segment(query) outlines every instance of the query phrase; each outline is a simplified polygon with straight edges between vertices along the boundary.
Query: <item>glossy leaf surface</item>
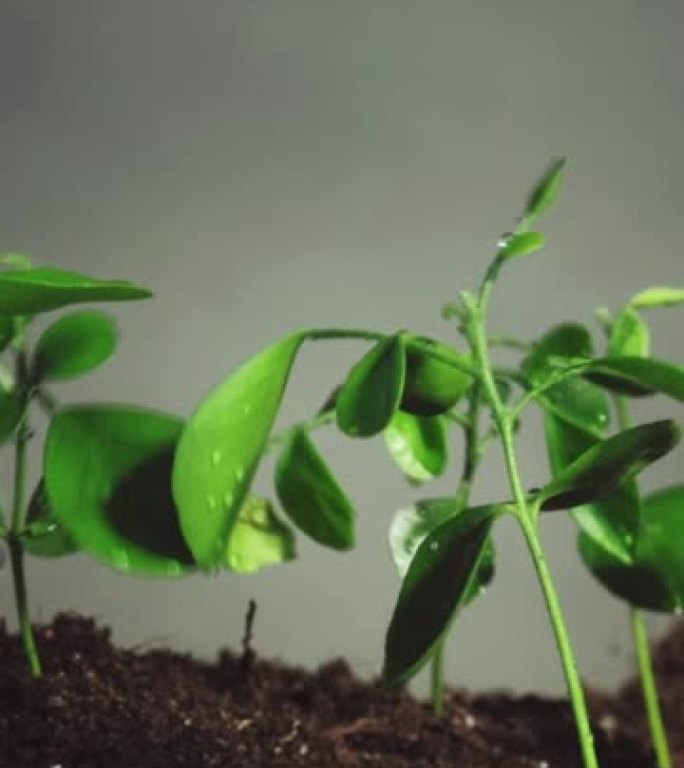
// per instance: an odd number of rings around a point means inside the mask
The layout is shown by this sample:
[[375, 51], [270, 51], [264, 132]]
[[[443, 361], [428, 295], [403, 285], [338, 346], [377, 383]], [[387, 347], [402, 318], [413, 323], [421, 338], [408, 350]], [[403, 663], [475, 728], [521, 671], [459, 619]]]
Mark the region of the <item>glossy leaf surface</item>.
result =
[[337, 424], [341, 431], [351, 437], [370, 437], [379, 433], [389, 424], [401, 401], [406, 369], [404, 337], [400, 334], [396, 334], [379, 342], [351, 369], [338, 395], [336, 407]]
[[25, 550], [36, 556], [48, 558], [54, 558], [68, 555], [79, 551], [79, 546], [56, 519], [50, 510], [43, 481], [41, 480], [31, 497], [27, 514], [27, 532], [21, 536]]
[[524, 212], [524, 218], [531, 220], [538, 218], [545, 214], [553, 204], [558, 194], [562, 181], [564, 168], [566, 162], [565, 158], [557, 158], [552, 161], [550, 165], [541, 178], [534, 187], [527, 199]]
[[[628, 479], [611, 492], [594, 502], [576, 507], [571, 511], [581, 530], [623, 562], [629, 562], [634, 541], [639, 527], [640, 507], [638, 488], [635, 479]], [[547, 444], [551, 466], [554, 477], [558, 477], [565, 469], [583, 454], [598, 443], [598, 438], [577, 428], [550, 414], [546, 414], [545, 421]]]
[[507, 259], [511, 259], [528, 255], [539, 250], [544, 246], [545, 240], [542, 234], [538, 232], [524, 232], [503, 237], [498, 253], [501, 258]]
[[[415, 415], [432, 416], [442, 414], [451, 409], [466, 393], [472, 382], [472, 377], [457, 366], [470, 366], [471, 362], [469, 357], [458, 352], [447, 345], [422, 337], [419, 343], [409, 338], [406, 345], [406, 368], [405, 383], [401, 403], [401, 410]], [[430, 354], [431, 350], [449, 360], [453, 360], [454, 366]]]
[[236, 573], [253, 573], [266, 567], [290, 561], [296, 558], [296, 548], [294, 535], [291, 529], [277, 516], [273, 507], [266, 499], [250, 496], [245, 501], [234, 526], [226, 550], [226, 565]]
[[48, 327], [40, 337], [35, 347], [33, 361], [33, 373], [36, 379], [67, 379], [89, 372], [105, 362], [115, 351], [119, 335], [115, 322], [105, 313], [86, 310], [64, 316]]
[[181, 535], [177, 513], [171, 494], [171, 470], [174, 450], [182, 428], [182, 420], [166, 414], [127, 406], [83, 406], [61, 410], [51, 420], [45, 444], [44, 477], [48, 505], [57, 521], [80, 548], [110, 566], [133, 574], [167, 576], [179, 576], [193, 567], [193, 560]]
[[581, 535], [579, 545], [583, 560], [599, 581], [608, 589], [622, 599], [639, 608], [670, 613], [681, 613], [684, 608], [684, 532], [684, 486], [675, 486], [660, 491], [647, 497], [643, 502], [641, 526], [632, 561], [626, 564], [615, 557], [587, 535]]
[[3, 315], [20, 315], [35, 314], [52, 310], [65, 306], [85, 302], [120, 301], [142, 299], [153, 295], [146, 289], [129, 282], [100, 280], [76, 273], [49, 267], [41, 267], [33, 269], [0, 272], [0, 307]]
[[665, 308], [675, 306], [684, 303], [684, 288], [668, 287], [651, 287], [638, 293], [630, 300], [629, 304], [636, 309], [642, 309]]
[[638, 312], [628, 306], [620, 312], [614, 322], [610, 335], [608, 351], [608, 356], [632, 356], [645, 357], [649, 355], [650, 349], [650, 330]]
[[448, 460], [447, 434], [444, 420], [441, 416], [425, 417], [417, 416], [401, 411], [397, 411], [384, 433], [385, 441], [388, 451], [405, 476], [413, 482], [425, 482], [444, 473]]
[[679, 441], [682, 434], [674, 421], [663, 420], [625, 430], [612, 437], [601, 441], [586, 451], [540, 491], [539, 497], [542, 501], [541, 508], [545, 510], [567, 509], [594, 501], [634, 477], [647, 466], [673, 449]]
[[[545, 390], [537, 399], [546, 411], [583, 430], [600, 436], [610, 422], [610, 407], [605, 393], [597, 386], [578, 375], [561, 381]], [[558, 369], [558, 360], [590, 357], [593, 353], [593, 343], [589, 331], [580, 324], [568, 323], [555, 326], [537, 342], [531, 352], [522, 363], [522, 371], [531, 389], [544, 384]]]
[[211, 569], [222, 565], [227, 544], [265, 448], [281, 403], [295, 357], [306, 334], [297, 332], [268, 347], [226, 379], [204, 399], [184, 429], [177, 449], [173, 474], [173, 492], [179, 511], [183, 534], [200, 567]]
[[662, 393], [680, 402], [684, 402], [684, 367], [673, 365], [655, 358], [647, 358], [636, 356], [618, 356], [601, 358], [588, 363], [585, 373], [587, 377], [616, 392], [628, 395]]
[[488, 506], [467, 509], [434, 528], [419, 545], [406, 573], [386, 638], [384, 677], [390, 683], [399, 684], [413, 676], [430, 657], [436, 644], [443, 636], [460, 607], [464, 604], [485, 553], [493, 521], [499, 508]]
[[318, 543], [334, 549], [343, 550], [352, 548], [355, 542], [354, 509], [349, 499], [305, 431], [297, 429], [284, 446], [277, 463], [275, 473], [275, 485], [282, 508], [297, 527]]

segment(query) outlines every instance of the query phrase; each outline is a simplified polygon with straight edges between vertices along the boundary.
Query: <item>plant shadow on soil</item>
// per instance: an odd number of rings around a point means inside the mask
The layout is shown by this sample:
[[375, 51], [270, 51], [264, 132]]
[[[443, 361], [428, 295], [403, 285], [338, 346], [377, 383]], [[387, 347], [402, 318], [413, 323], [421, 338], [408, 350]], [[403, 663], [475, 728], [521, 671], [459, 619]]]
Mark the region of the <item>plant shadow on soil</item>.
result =
[[[223, 651], [215, 665], [163, 650], [140, 652], [114, 649], [107, 630], [75, 615], [60, 615], [49, 625], [38, 628], [37, 637], [46, 669], [42, 680], [31, 680], [19, 641], [0, 625], [0, 768], [304, 768], [409, 768], [581, 768], [581, 762], [570, 708], [565, 702], [528, 695], [450, 693], [445, 718], [435, 720], [428, 707], [404, 694], [357, 681], [343, 661], [333, 661], [313, 673]], [[653, 768], [638, 684], [630, 681], [616, 696], [589, 693], [601, 768]], [[656, 662], [676, 765], [684, 766], [684, 623], [680, 623], [656, 649]]]

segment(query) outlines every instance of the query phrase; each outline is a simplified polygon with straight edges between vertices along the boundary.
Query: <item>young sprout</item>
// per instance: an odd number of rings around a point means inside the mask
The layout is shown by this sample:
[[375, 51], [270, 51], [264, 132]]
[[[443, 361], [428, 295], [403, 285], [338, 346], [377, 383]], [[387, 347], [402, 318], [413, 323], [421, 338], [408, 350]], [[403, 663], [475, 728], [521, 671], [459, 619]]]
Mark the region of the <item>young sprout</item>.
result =
[[[662, 489], [644, 497], [635, 478], [630, 478], [610, 494], [590, 505], [576, 508], [572, 511], [579, 527], [579, 551], [584, 562], [592, 573], [607, 589], [630, 605], [630, 620], [650, 730], [659, 768], [668, 768], [672, 765], [657, 692], [642, 610], [681, 614], [684, 604], [684, 488], [681, 484]], [[650, 330], [641, 314], [643, 310], [673, 306], [684, 303], [684, 290], [672, 288], [651, 288], [637, 294], [613, 317], [605, 308], [596, 313], [608, 341], [607, 355], [615, 360], [628, 358], [642, 366], [655, 366], [661, 379], [678, 380], [668, 363], [650, 357]], [[595, 437], [580, 425], [564, 423], [551, 414], [546, 415], [547, 442], [553, 471], [559, 472], [576, 456], [595, 442]], [[620, 429], [628, 428], [633, 422], [627, 397], [642, 397], [654, 393], [653, 389], [638, 382], [599, 377], [599, 381], [608, 389]], [[676, 398], [682, 400], [682, 392], [670, 391]]]
[[[276, 486], [281, 505], [295, 527], [326, 546], [344, 549], [353, 543], [353, 507], [308, 434], [334, 420], [340, 431], [354, 439], [383, 435], [390, 454], [414, 485], [443, 473], [447, 463], [447, 434], [452, 425], [464, 430], [465, 457], [460, 484], [451, 498], [425, 499], [398, 513], [390, 532], [393, 553], [403, 579], [386, 639], [384, 677], [389, 683], [402, 683], [433, 659], [433, 702], [441, 707], [443, 679], [442, 664], [444, 638], [461, 608], [480, 593], [493, 574], [492, 528], [501, 516], [512, 516], [521, 527], [544, 596], [563, 667], [586, 768], [598, 766], [585, 700], [563, 614], [538, 531], [542, 511], [585, 507], [622, 490], [649, 464], [672, 449], [681, 437], [675, 422], [665, 420], [626, 429], [607, 437], [610, 413], [601, 386], [660, 392], [684, 400], [684, 369], [625, 354], [594, 357], [590, 339], [580, 326], [569, 325], [554, 329], [540, 342], [532, 346], [511, 338], [488, 336], [487, 323], [492, 293], [503, 267], [542, 248], [544, 238], [531, 228], [551, 206], [561, 183], [564, 160], [554, 161], [530, 195], [515, 230], [499, 239], [496, 253], [476, 294], [465, 292], [444, 313], [455, 320], [466, 344], [463, 350], [404, 331], [387, 334], [367, 330], [307, 329], [286, 336], [252, 358], [204, 399], [181, 433], [173, 468], [173, 491], [185, 539], [199, 567], [211, 570], [223, 566], [261, 458], [269, 448], [284, 446], [276, 471]], [[299, 348], [306, 342], [357, 338], [372, 344], [316, 416], [288, 430], [284, 438], [271, 435]], [[525, 410], [533, 402], [561, 423], [585, 432], [593, 438], [540, 489], [528, 491], [519, 470], [514, 438]], [[468, 501], [483, 451], [495, 438], [503, 448], [511, 497], [474, 507]], [[502, 345], [526, 352], [519, 370], [499, 369], [492, 361], [493, 352]]]

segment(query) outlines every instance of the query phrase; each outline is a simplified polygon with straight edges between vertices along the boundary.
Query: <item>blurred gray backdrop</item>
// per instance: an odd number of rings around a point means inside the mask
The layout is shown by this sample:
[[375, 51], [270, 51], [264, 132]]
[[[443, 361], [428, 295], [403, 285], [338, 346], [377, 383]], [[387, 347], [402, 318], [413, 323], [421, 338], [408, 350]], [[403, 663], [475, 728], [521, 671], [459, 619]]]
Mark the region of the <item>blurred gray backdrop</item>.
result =
[[[449, 339], [453, 330], [438, 317], [441, 303], [477, 281], [500, 233], [509, 228], [529, 186], [554, 154], [569, 156], [567, 184], [555, 212], [544, 222], [550, 248], [507, 271], [496, 294], [491, 328], [530, 338], [555, 321], [589, 318], [599, 304], [615, 307], [646, 284], [682, 284], [684, 54], [681, 46], [684, 6], [679, 0], [573, 0], [292, 0], [0, 0], [0, 249], [28, 252], [38, 262], [142, 282], [155, 290], [154, 301], [114, 308], [123, 333], [119, 356], [85, 381], [58, 388], [64, 400], [123, 400], [189, 414], [200, 397], [249, 355], [289, 330], [305, 326], [407, 327]], [[300, 561], [250, 577], [189, 577], [179, 583], [130, 580], [82, 557], [30, 564], [33, 615], [46, 620], [57, 610], [75, 609], [110, 623], [121, 644], [160, 643], [210, 657], [222, 646], [238, 647], [247, 600], [257, 599], [256, 649], [307, 666], [343, 653], [365, 677], [379, 672], [383, 635], [399, 586], [384, 543], [392, 511], [421, 494], [407, 487], [378, 442], [352, 443], [330, 432], [319, 443], [358, 506], [359, 548], [351, 555], [339, 556], [300, 542]], [[449, 643], [448, 677], [456, 685], [561, 691], [564, 685], [542, 605], [521, 537], [511, 523], [498, 529], [499, 574], [488, 595], [463, 615]], [[625, 609], [595, 586], [578, 564], [571, 524], [560, 513], [546, 524], [546, 539], [585, 677], [599, 684], [613, 685], [632, 668]], [[283, 411], [283, 425], [311, 413], [363, 346], [350, 343], [304, 353]], [[531, 487], [545, 478], [546, 458], [534, 418], [520, 439], [526, 483]], [[653, 315], [656, 352], [682, 361], [681, 314]], [[493, 455], [475, 497], [482, 500], [505, 494], [501, 460]], [[681, 478], [681, 450], [645, 475], [648, 486]], [[7, 577], [0, 587], [1, 611], [14, 620]], [[672, 413], [671, 405], [653, 400], [642, 415]], [[453, 475], [431, 488], [436, 495], [453, 489]], [[270, 463], [265, 464], [258, 486], [270, 491]], [[665, 622], [654, 618], [653, 633], [663, 632]]]

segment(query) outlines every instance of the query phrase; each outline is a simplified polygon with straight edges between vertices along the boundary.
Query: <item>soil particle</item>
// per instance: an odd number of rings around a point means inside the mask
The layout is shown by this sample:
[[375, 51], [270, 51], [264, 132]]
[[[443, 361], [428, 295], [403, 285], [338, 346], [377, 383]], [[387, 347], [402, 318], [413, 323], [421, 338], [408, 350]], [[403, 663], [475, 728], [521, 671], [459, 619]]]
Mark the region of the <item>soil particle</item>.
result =
[[[335, 768], [581, 768], [573, 722], [566, 702], [530, 696], [451, 694], [444, 719], [434, 719], [428, 707], [405, 694], [357, 681], [343, 661], [332, 662], [311, 673], [251, 657], [246, 665], [242, 657], [224, 651], [213, 666], [164, 650], [138, 652], [113, 648], [107, 631], [90, 620], [63, 614], [36, 633], [46, 672], [39, 681], [30, 679], [18, 639], [0, 627], [0, 768]], [[626, 713], [638, 708], [638, 689], [630, 683], [619, 701], [601, 700], [594, 726], [602, 768], [652, 768], [653, 762], [643, 738], [643, 723], [629, 719]], [[684, 737], [684, 632], [681, 627], [660, 649], [657, 664], [666, 684], [664, 696], [675, 746], [681, 751]]]

